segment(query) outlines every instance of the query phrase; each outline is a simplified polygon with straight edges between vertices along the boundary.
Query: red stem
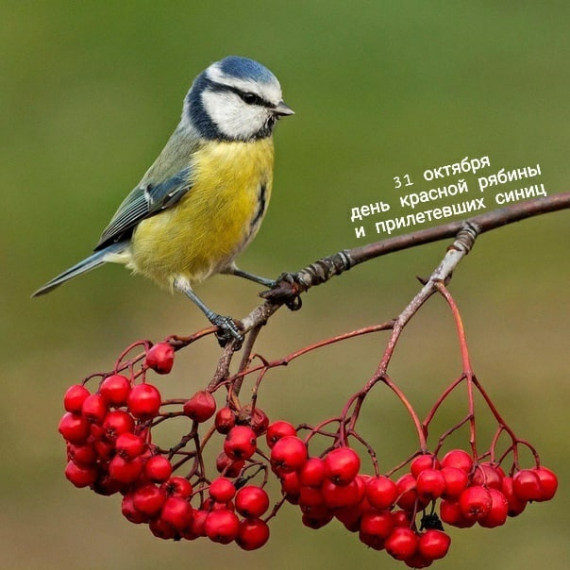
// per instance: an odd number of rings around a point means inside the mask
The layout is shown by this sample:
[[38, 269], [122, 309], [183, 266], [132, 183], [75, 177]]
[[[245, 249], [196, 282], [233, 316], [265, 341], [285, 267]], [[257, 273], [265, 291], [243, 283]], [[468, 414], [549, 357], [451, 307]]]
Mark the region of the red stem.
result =
[[449, 386], [447, 388], [438, 399], [426, 417], [422, 425], [424, 429], [427, 437], [429, 425], [440, 406], [453, 390], [465, 379], [464, 374], [457, 379]]
[[458, 308], [453, 298], [443, 282], [435, 282], [435, 286], [442, 295], [448, 304], [450, 308], [456, 325], [461, 354], [463, 373], [466, 379], [467, 383], [469, 418], [470, 428], [470, 444], [473, 456], [478, 457], [477, 450], [476, 425], [475, 416], [475, 405], [473, 391], [473, 373], [466, 338], [464, 327]]
[[420, 448], [422, 452], [427, 452], [427, 443], [425, 434], [421, 423], [413, 407], [402, 391], [401, 391], [397, 385], [392, 382], [388, 375], [384, 375], [381, 379], [397, 396], [406, 408], [413, 421], [419, 438]]

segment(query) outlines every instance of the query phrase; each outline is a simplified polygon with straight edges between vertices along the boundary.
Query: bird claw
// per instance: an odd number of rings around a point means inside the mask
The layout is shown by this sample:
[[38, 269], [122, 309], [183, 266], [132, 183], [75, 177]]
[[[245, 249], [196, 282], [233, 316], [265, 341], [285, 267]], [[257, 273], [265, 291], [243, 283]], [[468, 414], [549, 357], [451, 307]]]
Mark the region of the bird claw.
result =
[[292, 273], [283, 273], [276, 279], [270, 289], [260, 293], [261, 297], [271, 302], [285, 304], [290, 310], [294, 311], [299, 310], [302, 306], [302, 302], [300, 294], [304, 289], [296, 274]]
[[216, 336], [221, 347], [225, 347], [229, 342], [234, 341], [234, 349], [239, 350], [243, 342], [244, 338], [234, 320], [231, 317], [216, 315], [211, 320], [212, 324], [218, 327], [218, 331], [216, 332]]

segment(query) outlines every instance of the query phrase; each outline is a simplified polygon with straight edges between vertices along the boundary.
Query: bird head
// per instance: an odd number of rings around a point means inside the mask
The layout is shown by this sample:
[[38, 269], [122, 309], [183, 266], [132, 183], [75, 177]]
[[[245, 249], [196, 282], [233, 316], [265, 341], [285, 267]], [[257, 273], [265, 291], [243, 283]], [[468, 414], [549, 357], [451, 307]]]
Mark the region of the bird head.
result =
[[271, 136], [276, 122], [280, 117], [294, 114], [293, 110], [283, 102], [281, 87], [278, 80], [272, 72], [256, 61], [244, 57], [230, 56], [211, 65], [196, 78], [185, 99], [182, 121], [197, 130], [202, 137], [209, 139], [236, 141], [250, 141]]

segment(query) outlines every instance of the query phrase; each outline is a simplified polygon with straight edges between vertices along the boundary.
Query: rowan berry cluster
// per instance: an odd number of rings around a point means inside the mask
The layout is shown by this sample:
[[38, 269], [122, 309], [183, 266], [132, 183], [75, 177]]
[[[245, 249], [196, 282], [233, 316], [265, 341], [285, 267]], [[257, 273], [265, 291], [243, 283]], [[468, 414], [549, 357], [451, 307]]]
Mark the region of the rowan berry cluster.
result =
[[[377, 550], [385, 550], [395, 559], [404, 561], [410, 568], [424, 568], [447, 554], [452, 539], [443, 531], [442, 521], [460, 528], [478, 525], [489, 528], [503, 525], [509, 516], [518, 516], [530, 501], [547, 501], [555, 495], [557, 480], [553, 472], [544, 467], [517, 471], [514, 477], [506, 477], [500, 466], [488, 462], [476, 463], [468, 452], [457, 449], [449, 451], [440, 462], [435, 455], [428, 453], [418, 455], [411, 461], [409, 471], [395, 481], [384, 475], [368, 475], [360, 472], [361, 459], [354, 449], [345, 446], [336, 447], [321, 457], [308, 457], [305, 442], [295, 436], [294, 427], [284, 422], [277, 422], [269, 427], [268, 442], [272, 446], [271, 459], [274, 472], [279, 476], [285, 498], [301, 508], [303, 525], [316, 529], [323, 527], [335, 517], [351, 532], [358, 532], [360, 541]], [[436, 505], [439, 498], [440, 517], [436, 513]]]
[[[122, 513], [131, 523], [147, 524], [154, 535], [162, 539], [193, 540], [203, 536], [223, 545], [234, 541], [244, 550], [254, 550], [266, 544], [270, 533], [268, 524], [286, 501], [300, 507], [303, 525], [316, 530], [337, 519], [367, 546], [385, 552], [413, 568], [424, 568], [447, 554], [451, 539], [443, 530], [442, 522], [461, 528], [473, 526], [495, 527], [504, 524], [508, 516], [518, 516], [530, 501], [544, 501], [553, 497], [557, 486], [556, 476], [547, 468], [519, 469], [516, 461], [507, 477], [497, 461], [484, 461], [490, 451], [478, 456], [456, 448], [437, 458], [445, 437], [441, 438], [435, 455], [428, 452], [424, 441], [419, 452], [386, 475], [380, 474], [374, 450], [353, 429], [350, 400], [342, 416], [326, 420], [314, 428], [304, 425], [298, 428], [283, 420], [271, 422], [266, 414], [253, 402], [241, 407], [230, 382], [225, 405], [218, 409], [213, 389], [200, 390], [188, 399], [164, 400], [158, 388], [146, 381], [148, 371], [168, 375], [174, 363], [174, 343], [167, 341], [153, 346], [144, 342], [145, 353], [124, 363], [121, 355], [112, 373], [94, 375], [68, 389], [64, 397], [65, 412], [58, 427], [66, 442], [68, 462], [64, 474], [75, 487], [88, 487], [100, 495], [122, 494]], [[176, 445], [164, 450], [152, 440], [156, 426], [174, 417], [187, 417], [189, 430]], [[203, 455], [205, 445], [217, 439], [219, 446], [215, 477], [210, 477]], [[359, 452], [348, 444], [351, 439], [368, 452], [373, 474], [363, 473]], [[267, 483], [273, 473], [281, 485], [281, 494], [271, 509]], [[321, 455], [310, 455], [311, 441], [325, 435], [332, 443]], [[391, 475], [407, 466], [408, 471], [396, 479]]]
[[[247, 485], [246, 464], [256, 450], [256, 438], [267, 430], [268, 418], [260, 412], [251, 415], [246, 425], [236, 425], [237, 417], [229, 408], [222, 408], [216, 416], [216, 428], [221, 433], [227, 433], [224, 448], [217, 461], [217, 470], [225, 475], [208, 480], [194, 469], [195, 477], [175, 475], [175, 471], [191, 459], [202, 460], [197, 451], [163, 450], [152, 442], [152, 428], [161, 421], [174, 415], [185, 415], [196, 424], [190, 439], [198, 436], [196, 426], [212, 417], [216, 410], [215, 400], [211, 393], [201, 390], [185, 402], [163, 401], [158, 388], [147, 382], [135, 383], [135, 378], [115, 373], [104, 377], [93, 394], [83, 384], [71, 385], [64, 397], [65, 413], [59, 424], [59, 431], [66, 441], [68, 461], [64, 474], [75, 487], [89, 487], [99, 495], [122, 494], [122, 513], [130, 522], [148, 524], [152, 534], [163, 539], [195, 539], [202, 536], [223, 544], [234, 541], [244, 550], [253, 550], [265, 544], [269, 537], [269, 527], [262, 518], [269, 507], [269, 498], [263, 486]], [[173, 364], [174, 348], [167, 342], [154, 345], [146, 354], [141, 372], [151, 369], [160, 374], [169, 374]], [[182, 402], [182, 412], [161, 414], [161, 406]]]

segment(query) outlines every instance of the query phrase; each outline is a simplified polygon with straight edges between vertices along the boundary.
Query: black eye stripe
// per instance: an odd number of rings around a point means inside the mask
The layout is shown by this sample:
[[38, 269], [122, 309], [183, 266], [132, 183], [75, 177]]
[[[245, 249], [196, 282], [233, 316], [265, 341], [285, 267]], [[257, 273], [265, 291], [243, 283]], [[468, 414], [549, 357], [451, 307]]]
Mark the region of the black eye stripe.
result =
[[251, 105], [255, 105], [267, 107], [272, 107], [271, 103], [268, 102], [258, 95], [250, 92], [245, 92], [241, 90], [231, 86], [215, 82], [210, 80], [208, 83], [209, 88], [213, 91], [221, 92], [224, 91], [228, 91], [232, 92], [236, 94], [247, 104]]

